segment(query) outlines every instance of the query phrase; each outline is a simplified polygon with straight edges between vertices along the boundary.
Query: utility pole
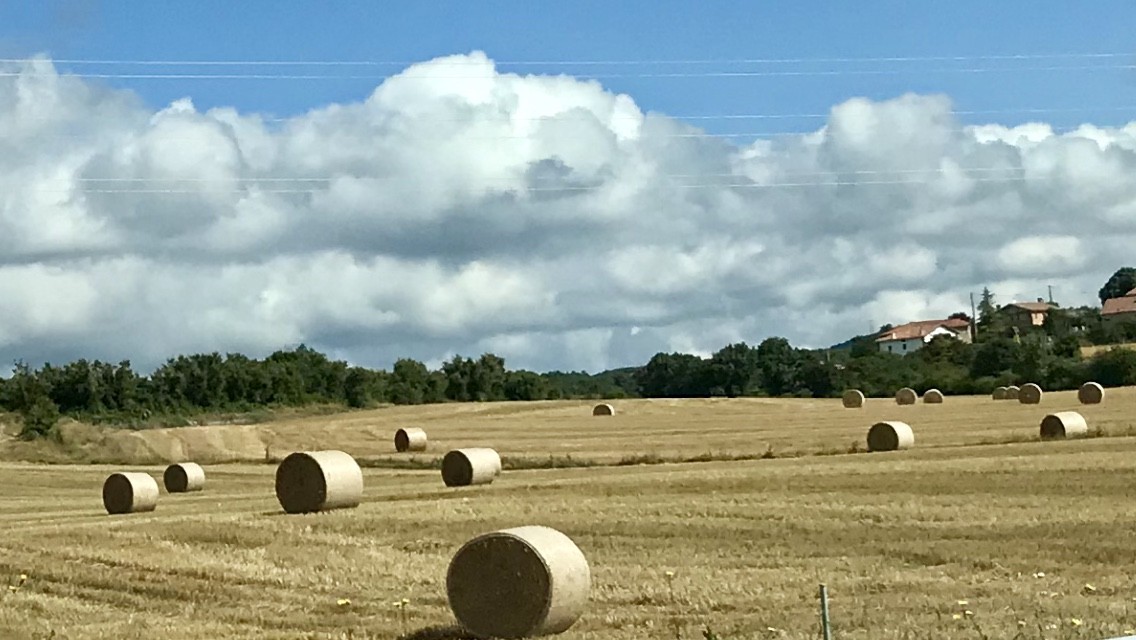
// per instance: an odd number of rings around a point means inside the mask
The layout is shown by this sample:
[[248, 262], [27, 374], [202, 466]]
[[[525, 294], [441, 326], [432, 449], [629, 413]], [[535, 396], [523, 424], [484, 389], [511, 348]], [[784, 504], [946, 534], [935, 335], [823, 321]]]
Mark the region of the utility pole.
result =
[[1053, 304], [1053, 289], [1052, 285], [1048, 285], [1048, 298], [1049, 304]]
[[970, 291], [970, 301], [972, 313], [971, 312], [970, 333], [971, 341], [976, 343], [976, 327], [977, 315], [974, 298], [974, 293]]

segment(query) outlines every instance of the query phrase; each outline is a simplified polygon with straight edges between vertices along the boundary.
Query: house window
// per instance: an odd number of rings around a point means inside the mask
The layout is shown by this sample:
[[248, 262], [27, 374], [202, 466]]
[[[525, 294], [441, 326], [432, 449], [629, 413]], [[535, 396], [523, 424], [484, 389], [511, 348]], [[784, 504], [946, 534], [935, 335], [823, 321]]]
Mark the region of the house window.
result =
[[902, 350], [905, 351], [907, 350], [907, 344], [905, 341], [902, 346]]
[[893, 345], [888, 344], [888, 351], [889, 353], [893, 352]]

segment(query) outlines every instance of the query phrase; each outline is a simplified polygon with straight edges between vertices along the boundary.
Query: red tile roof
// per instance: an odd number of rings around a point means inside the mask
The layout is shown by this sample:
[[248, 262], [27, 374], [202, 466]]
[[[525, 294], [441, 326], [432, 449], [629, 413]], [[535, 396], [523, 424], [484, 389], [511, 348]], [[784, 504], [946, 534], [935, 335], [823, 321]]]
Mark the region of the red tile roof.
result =
[[945, 327], [958, 333], [966, 330], [969, 326], [969, 321], [958, 318], [938, 320], [918, 321], [898, 326], [882, 333], [875, 341], [880, 342], [923, 338], [939, 327]]
[[1102, 316], [1130, 313], [1136, 313], [1136, 292], [1133, 292], [1128, 295], [1116, 298], [1109, 299], [1104, 302], [1101, 313]]

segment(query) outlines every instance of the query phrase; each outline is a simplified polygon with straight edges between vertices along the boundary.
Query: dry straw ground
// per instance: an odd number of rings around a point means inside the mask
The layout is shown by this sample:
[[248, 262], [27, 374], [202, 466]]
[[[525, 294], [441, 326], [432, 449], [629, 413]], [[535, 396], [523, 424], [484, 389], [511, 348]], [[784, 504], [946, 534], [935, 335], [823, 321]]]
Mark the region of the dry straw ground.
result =
[[[723, 638], [816, 638], [816, 584], [828, 583], [836, 638], [1099, 638], [1120, 635], [1136, 625], [1136, 489], [1136, 390], [1113, 390], [1101, 406], [1080, 406], [1074, 393], [1050, 393], [1039, 407], [979, 398], [953, 398], [942, 406], [872, 402], [852, 413], [835, 400], [623, 401], [614, 419], [592, 419], [590, 403], [458, 405], [391, 409], [271, 423], [239, 435], [150, 432], [139, 434], [133, 467], [160, 477], [172, 439], [181, 450], [250, 461], [211, 466], [205, 492], [161, 497], [156, 512], [106, 516], [100, 498], [101, 483], [113, 466], [0, 463], [0, 580], [16, 586], [0, 599], [0, 638], [391, 638], [452, 621], [445, 600], [445, 570], [454, 552], [475, 534], [527, 524], [549, 525], [568, 534], [587, 555], [593, 574], [592, 604], [564, 639], [699, 638], [705, 625]], [[351, 452], [367, 463], [364, 502], [357, 509], [293, 516], [283, 514], [273, 494], [273, 471], [249, 438], [271, 446], [275, 459], [294, 449], [335, 448]], [[491, 446], [501, 451], [507, 471], [491, 485], [447, 490], [435, 470], [382, 468], [413, 457], [430, 464], [452, 447]], [[75, 427], [75, 439], [58, 450], [1, 443], [3, 456], [106, 458], [124, 451]], [[886, 418], [908, 422], [917, 433], [914, 450], [860, 454], [869, 425]], [[1100, 438], [1040, 443], [1037, 426], [1045, 413], [1080, 410]], [[406, 424], [422, 425], [437, 443], [429, 455], [392, 454], [392, 431]], [[530, 470], [551, 455], [604, 466]], [[705, 458], [712, 462], [616, 466], [621, 461]]]

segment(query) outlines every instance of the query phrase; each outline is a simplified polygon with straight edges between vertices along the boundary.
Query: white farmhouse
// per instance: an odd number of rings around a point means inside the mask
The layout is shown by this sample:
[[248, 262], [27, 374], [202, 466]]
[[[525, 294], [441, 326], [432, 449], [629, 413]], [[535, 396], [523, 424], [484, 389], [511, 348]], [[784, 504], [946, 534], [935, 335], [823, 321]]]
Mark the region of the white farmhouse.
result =
[[903, 355], [918, 350], [937, 336], [943, 335], [969, 343], [971, 339], [968, 320], [959, 318], [940, 320], [917, 321], [895, 327], [880, 334], [876, 340], [881, 352]]

